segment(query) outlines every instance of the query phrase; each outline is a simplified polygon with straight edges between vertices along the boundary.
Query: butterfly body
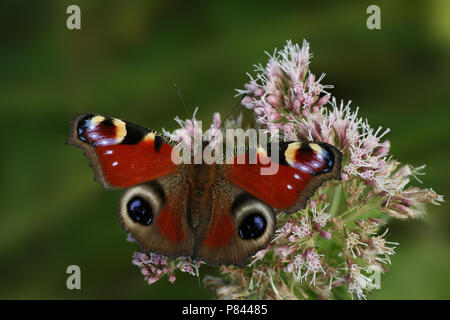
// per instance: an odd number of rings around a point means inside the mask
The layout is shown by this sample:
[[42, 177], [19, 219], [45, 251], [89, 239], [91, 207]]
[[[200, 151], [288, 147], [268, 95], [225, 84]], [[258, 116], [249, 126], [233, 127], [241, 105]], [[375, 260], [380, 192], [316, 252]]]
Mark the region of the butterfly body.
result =
[[[257, 148], [255, 165], [250, 163], [250, 153], [245, 153], [246, 163], [175, 164], [170, 157], [175, 144], [151, 130], [117, 119], [98, 115], [88, 114], [75, 117], [68, 142], [82, 148], [94, 169], [96, 180], [106, 188], [126, 188], [119, 201], [119, 216], [124, 228], [133, 235], [143, 250], [171, 256], [186, 256], [205, 261], [211, 264], [244, 264], [248, 257], [267, 246], [275, 232], [277, 212], [295, 212], [305, 207], [307, 200], [321, 183], [330, 179], [340, 179], [341, 153], [332, 146], [318, 142], [301, 143], [297, 142], [282, 142], [276, 147]], [[274, 175], [261, 175], [261, 169], [269, 166], [266, 161], [276, 152], [278, 156], [279, 169]]]

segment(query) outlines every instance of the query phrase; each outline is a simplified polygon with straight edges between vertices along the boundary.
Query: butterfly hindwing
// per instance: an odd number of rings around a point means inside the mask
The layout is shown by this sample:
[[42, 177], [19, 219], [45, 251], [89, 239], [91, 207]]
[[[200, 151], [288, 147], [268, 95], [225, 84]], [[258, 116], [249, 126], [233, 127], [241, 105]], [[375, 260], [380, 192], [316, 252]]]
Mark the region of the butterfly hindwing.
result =
[[169, 256], [193, 256], [193, 235], [192, 230], [189, 226], [186, 203], [187, 203], [187, 191], [185, 187], [186, 183], [184, 175], [176, 172], [174, 174], [144, 183], [127, 189], [123, 194], [119, 203], [119, 216], [123, 227], [137, 240], [143, 251], [157, 253]]
[[70, 136], [67, 143], [80, 147], [86, 154], [95, 173], [96, 180], [106, 188], [123, 188], [139, 184], [171, 173], [175, 170], [175, 166], [171, 160], [172, 145], [160, 135], [143, 127], [114, 118], [91, 114], [84, 114], [75, 118], [72, 122]]

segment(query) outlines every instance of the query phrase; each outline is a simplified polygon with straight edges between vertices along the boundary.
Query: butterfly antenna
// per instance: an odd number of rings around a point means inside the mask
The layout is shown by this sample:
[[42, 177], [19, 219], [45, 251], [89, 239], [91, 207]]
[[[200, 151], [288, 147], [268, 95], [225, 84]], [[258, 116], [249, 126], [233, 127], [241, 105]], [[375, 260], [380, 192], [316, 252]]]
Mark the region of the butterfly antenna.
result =
[[[179, 88], [177, 84], [175, 82], [174, 86], [176, 90], [178, 96], [183, 105], [185, 110], [187, 114], [187, 119], [191, 119], [191, 115], [183, 99]], [[196, 128], [195, 121], [195, 116], [197, 112], [198, 108], [198, 107], [194, 110], [192, 118], [192, 123], [194, 131], [194, 137], [193, 137], [195, 140], [195, 132]]]
[[186, 113], [187, 113], [187, 118], [191, 117], [190, 116], [189, 111], [183, 99], [179, 88], [177, 84], [175, 82], [174, 86], [178, 96], [184, 108]]
[[217, 133], [222, 127], [222, 126], [227, 119], [231, 116], [236, 109], [241, 103], [244, 98], [245, 98], [246, 94], [244, 93], [241, 98], [235, 105], [231, 111], [231, 112], [227, 114], [227, 115], [221, 122], [219, 126], [216, 130], [212, 138], [213, 140]]

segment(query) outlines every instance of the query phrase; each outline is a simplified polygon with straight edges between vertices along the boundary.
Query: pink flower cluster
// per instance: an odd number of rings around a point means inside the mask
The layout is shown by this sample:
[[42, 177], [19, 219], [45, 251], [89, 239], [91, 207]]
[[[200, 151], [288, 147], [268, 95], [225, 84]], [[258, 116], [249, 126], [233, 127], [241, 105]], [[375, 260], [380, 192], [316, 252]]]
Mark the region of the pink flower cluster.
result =
[[[256, 77], [249, 75], [250, 80], [243, 90], [237, 90], [239, 94], [245, 94], [242, 104], [253, 112], [257, 123], [274, 135], [279, 129], [285, 140], [323, 141], [339, 148], [343, 155], [342, 181], [338, 183], [330, 181], [317, 190], [307, 208], [293, 215], [279, 215], [276, 236], [269, 247], [257, 253], [244, 274], [235, 268], [221, 268], [225, 280], [220, 286], [218, 281], [210, 286], [216, 291], [225, 286], [234, 294], [240, 292], [242, 297], [286, 299], [299, 298], [330, 298], [343, 297], [334, 289], [345, 285], [351, 297], [365, 298], [368, 291], [380, 288], [368, 274], [380, 274], [386, 271], [386, 266], [399, 243], [386, 241], [388, 228], [382, 234], [378, 233], [391, 217], [404, 219], [417, 217], [423, 214], [425, 203], [439, 204], [444, 198], [430, 189], [423, 189], [409, 184], [422, 173], [423, 167], [414, 168], [408, 165], [402, 165], [389, 156], [390, 142], [382, 139], [390, 130], [381, 128], [373, 129], [366, 120], [358, 117], [358, 109], [352, 111], [350, 104], [338, 103], [325, 89], [333, 87], [321, 85], [323, 75], [317, 80], [309, 71], [310, 56], [309, 46], [305, 41], [301, 48], [288, 41], [284, 49], [271, 55], [265, 68], [258, 64]], [[221, 298], [227, 298], [226, 294], [217, 296]]]
[[[150, 285], [167, 275], [169, 282], [171, 283], [175, 282], [176, 278], [175, 272], [178, 270], [189, 274], [193, 276], [198, 276], [199, 274], [198, 270], [201, 264], [201, 261], [194, 261], [187, 257], [181, 257], [176, 259], [172, 259], [159, 254], [153, 253], [134, 252], [132, 262], [135, 265], [139, 268], [146, 282]], [[137, 241], [129, 234], [128, 241], [133, 242]]]
[[175, 121], [181, 126], [172, 133], [164, 129], [163, 130], [164, 134], [172, 140], [182, 144], [189, 148], [194, 149], [194, 142], [201, 145], [202, 141], [211, 141], [217, 139], [215, 142], [219, 142], [221, 137], [219, 130], [222, 124], [220, 113], [214, 113], [213, 118], [213, 122], [208, 130], [203, 130], [201, 121], [196, 120], [196, 114], [199, 108], [196, 108], [193, 115], [193, 119], [188, 119], [184, 121], [177, 117], [176, 116]]
[[305, 115], [318, 112], [319, 108], [326, 104], [330, 98], [330, 94], [325, 90], [333, 86], [322, 84], [324, 73], [317, 80], [315, 75], [309, 72], [310, 55], [308, 42], [304, 41], [302, 47], [289, 41], [283, 50], [273, 52], [265, 68], [258, 64], [255, 70], [257, 74], [255, 78], [249, 74], [250, 82], [246, 84], [244, 90], [237, 89], [238, 94], [245, 94], [241, 104], [255, 112], [257, 123], [265, 125], [270, 132], [280, 131], [287, 139], [296, 140], [296, 133], [290, 122], [300, 115]]
[[159, 280], [162, 276], [167, 275], [170, 282], [173, 283], [176, 279], [173, 268], [170, 268], [167, 257], [158, 254], [152, 253], [147, 254], [135, 252], [133, 255], [132, 263], [140, 268], [141, 272], [148, 284], [151, 284]]

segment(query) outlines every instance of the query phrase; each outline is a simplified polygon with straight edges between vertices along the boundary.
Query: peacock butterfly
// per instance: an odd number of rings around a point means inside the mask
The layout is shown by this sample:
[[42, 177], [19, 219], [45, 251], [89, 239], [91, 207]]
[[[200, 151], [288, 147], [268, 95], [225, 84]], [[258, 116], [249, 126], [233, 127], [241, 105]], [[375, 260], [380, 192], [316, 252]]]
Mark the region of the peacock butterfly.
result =
[[[257, 163], [209, 164], [175, 164], [170, 156], [176, 143], [158, 133], [137, 125], [114, 118], [91, 114], [83, 114], [73, 119], [68, 143], [80, 147], [88, 158], [97, 182], [109, 189], [126, 188], [120, 199], [119, 216], [124, 228], [133, 235], [144, 251], [173, 256], [187, 256], [217, 265], [224, 264], [244, 265], [248, 257], [267, 246], [275, 231], [277, 212], [293, 213], [305, 207], [308, 199], [323, 182], [330, 179], [340, 179], [342, 154], [334, 147], [322, 142], [280, 142], [276, 148], [271, 148], [267, 145], [257, 149]], [[260, 175], [260, 169], [272, 161], [271, 154], [276, 153], [280, 168], [275, 175]], [[250, 157], [247, 149], [245, 157]]]

